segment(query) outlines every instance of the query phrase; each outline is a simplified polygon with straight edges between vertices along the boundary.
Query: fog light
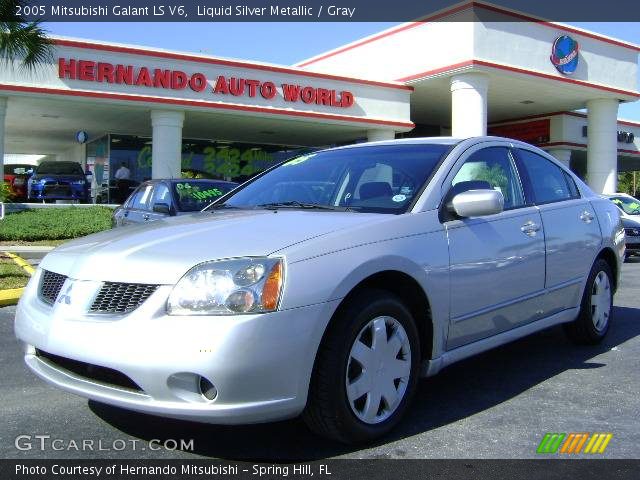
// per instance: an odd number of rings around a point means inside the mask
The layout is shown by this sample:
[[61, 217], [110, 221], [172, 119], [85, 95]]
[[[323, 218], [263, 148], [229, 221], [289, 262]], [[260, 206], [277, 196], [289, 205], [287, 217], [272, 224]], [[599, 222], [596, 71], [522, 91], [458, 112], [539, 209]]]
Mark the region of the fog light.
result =
[[210, 401], [214, 400], [217, 395], [217, 390], [213, 384], [206, 378], [201, 376], [199, 384], [200, 392], [204, 398]]

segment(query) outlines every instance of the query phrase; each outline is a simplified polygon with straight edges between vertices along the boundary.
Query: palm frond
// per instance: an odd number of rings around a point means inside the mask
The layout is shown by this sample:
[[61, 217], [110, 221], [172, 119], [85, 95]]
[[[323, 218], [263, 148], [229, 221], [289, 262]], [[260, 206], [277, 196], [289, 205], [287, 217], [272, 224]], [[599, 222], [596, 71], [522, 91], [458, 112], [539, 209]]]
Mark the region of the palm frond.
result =
[[0, 0], [0, 55], [5, 63], [17, 60], [21, 62], [22, 66], [30, 71], [40, 64], [51, 62], [53, 58], [53, 42], [48, 38], [47, 33], [41, 26], [41, 21], [28, 22], [20, 16], [16, 15], [18, 5], [23, 4], [22, 0]]

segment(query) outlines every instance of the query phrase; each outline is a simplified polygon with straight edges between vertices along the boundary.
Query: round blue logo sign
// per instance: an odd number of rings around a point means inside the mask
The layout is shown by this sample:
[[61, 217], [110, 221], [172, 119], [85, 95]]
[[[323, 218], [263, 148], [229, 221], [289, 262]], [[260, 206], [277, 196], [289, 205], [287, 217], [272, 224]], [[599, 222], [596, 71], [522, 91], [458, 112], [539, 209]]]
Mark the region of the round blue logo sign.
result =
[[553, 44], [552, 50], [552, 54], [550, 58], [551, 62], [559, 72], [566, 75], [574, 73], [577, 67], [579, 58], [579, 43], [572, 38], [566, 35], [563, 35], [556, 38]]

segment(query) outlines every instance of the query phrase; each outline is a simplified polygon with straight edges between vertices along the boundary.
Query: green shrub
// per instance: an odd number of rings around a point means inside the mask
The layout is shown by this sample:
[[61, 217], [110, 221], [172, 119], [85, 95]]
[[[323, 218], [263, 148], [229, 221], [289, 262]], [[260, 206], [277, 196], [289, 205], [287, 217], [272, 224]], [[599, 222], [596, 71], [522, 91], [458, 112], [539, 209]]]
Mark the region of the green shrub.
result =
[[111, 228], [111, 217], [113, 212], [110, 208], [97, 206], [84, 208], [75, 207], [55, 208], [41, 208], [8, 214], [0, 223], [0, 241], [29, 241], [70, 239], [109, 229]]
[[10, 202], [13, 196], [13, 192], [10, 186], [7, 182], [2, 181], [1, 183], [0, 181], [0, 202]]

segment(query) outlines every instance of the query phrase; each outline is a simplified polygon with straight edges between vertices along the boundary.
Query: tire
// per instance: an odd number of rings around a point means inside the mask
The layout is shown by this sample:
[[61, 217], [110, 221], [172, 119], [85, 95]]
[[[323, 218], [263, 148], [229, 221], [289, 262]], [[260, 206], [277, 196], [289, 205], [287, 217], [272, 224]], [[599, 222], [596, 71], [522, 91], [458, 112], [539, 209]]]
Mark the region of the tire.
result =
[[[371, 441], [387, 433], [398, 424], [410, 403], [416, 388], [420, 362], [420, 346], [417, 328], [410, 312], [397, 296], [384, 291], [371, 289], [360, 293], [339, 310], [324, 338], [317, 354], [309, 391], [309, 396], [303, 418], [312, 431], [327, 438], [350, 444]], [[382, 346], [392, 341], [394, 349], [375, 349], [376, 341]], [[366, 364], [375, 366], [365, 369]]]
[[570, 339], [575, 343], [585, 345], [596, 345], [606, 336], [613, 317], [613, 276], [609, 264], [602, 259], [597, 259], [591, 269], [583, 294], [579, 315], [574, 321], [565, 325], [565, 331]]

